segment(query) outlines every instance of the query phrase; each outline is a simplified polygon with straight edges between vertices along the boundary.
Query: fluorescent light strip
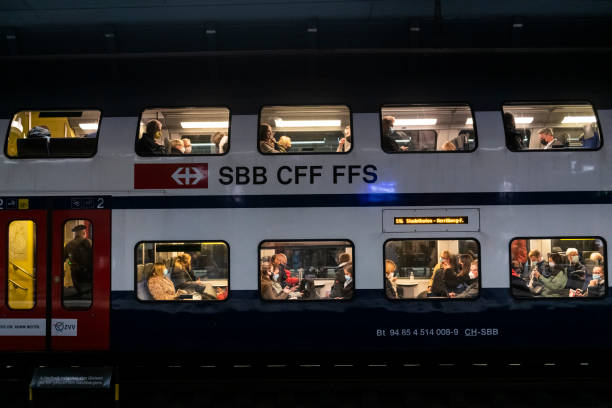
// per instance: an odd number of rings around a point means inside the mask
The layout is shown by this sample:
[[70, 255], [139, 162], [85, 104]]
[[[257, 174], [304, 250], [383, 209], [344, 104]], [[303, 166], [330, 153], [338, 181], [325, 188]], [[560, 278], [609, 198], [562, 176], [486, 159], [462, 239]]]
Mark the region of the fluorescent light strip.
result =
[[213, 146], [216, 144], [212, 143], [193, 143], [190, 145], [195, 146]]
[[466, 119], [465, 125], [473, 125], [473, 118], [470, 117]]
[[190, 121], [188, 122], [180, 122], [182, 128], [187, 129], [201, 129], [222, 128], [229, 128], [229, 121], [207, 122]]
[[292, 141], [291, 144], [293, 145], [310, 144], [323, 144], [326, 142], [324, 141]]
[[79, 126], [81, 129], [86, 130], [97, 130], [98, 128], [98, 124], [96, 123], [80, 123]]
[[571, 124], [588, 123], [592, 123], [596, 122], [596, 117], [594, 116], [565, 116], [562, 121], [561, 123], [564, 124]]
[[407, 126], [430, 125], [435, 125], [437, 122], [437, 118], [422, 118], [418, 119], [396, 119], [394, 123], [394, 125], [403, 126]]
[[515, 124], [530, 124], [533, 122], [534, 118], [535, 117], [518, 117], [516, 118], [515, 119]]
[[306, 120], [286, 121], [279, 119], [275, 121], [275, 128], [286, 128], [309, 127], [341, 127], [341, 120]]

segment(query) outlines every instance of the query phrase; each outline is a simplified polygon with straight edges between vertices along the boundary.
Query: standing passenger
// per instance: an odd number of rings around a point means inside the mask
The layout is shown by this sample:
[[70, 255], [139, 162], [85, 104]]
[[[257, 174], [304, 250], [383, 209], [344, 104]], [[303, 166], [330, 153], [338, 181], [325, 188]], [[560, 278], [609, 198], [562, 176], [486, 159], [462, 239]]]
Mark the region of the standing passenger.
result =
[[346, 152], [350, 151], [352, 143], [351, 130], [350, 126], [349, 125], [345, 126], [345, 127], [343, 131], [344, 133], [344, 137], [340, 139], [338, 147], [336, 151], [337, 152]]
[[63, 252], [63, 260], [68, 259], [73, 283], [76, 290], [80, 297], [91, 294], [91, 288], [93, 273], [92, 269], [93, 265], [92, 260], [92, 241], [87, 238], [87, 230], [85, 225], [76, 225], [72, 230], [75, 234], [74, 238], [65, 245]]
[[400, 147], [395, 140], [394, 136], [393, 127], [395, 120], [394, 116], [383, 116], [381, 121], [382, 125], [382, 149], [386, 152], [392, 152], [407, 151], [408, 149], [407, 147], [403, 146]]

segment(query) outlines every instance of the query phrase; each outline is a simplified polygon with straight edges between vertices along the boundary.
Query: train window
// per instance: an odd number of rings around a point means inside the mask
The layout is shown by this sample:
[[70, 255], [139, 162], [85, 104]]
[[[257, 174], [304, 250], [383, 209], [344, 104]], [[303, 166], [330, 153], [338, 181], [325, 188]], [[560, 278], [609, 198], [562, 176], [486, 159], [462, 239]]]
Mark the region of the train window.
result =
[[8, 229], [8, 250], [7, 281], [8, 306], [10, 309], [21, 310], [34, 309], [36, 299], [36, 225], [33, 221], [25, 220], [17, 220], [10, 223]]
[[353, 262], [354, 244], [347, 240], [329, 241], [310, 240], [306, 241], [263, 241], [259, 247], [259, 259], [260, 295], [263, 300], [332, 300], [349, 299], [353, 298], [355, 276]]
[[163, 156], [167, 155], [180, 156], [220, 155], [228, 152], [230, 147], [230, 112], [228, 108], [216, 107], [192, 108], [164, 108], [146, 109], [141, 113], [135, 147], [136, 153], [141, 156]]
[[606, 269], [603, 256], [606, 250], [603, 239], [594, 237], [556, 237], [552, 238], [517, 238], [511, 241], [510, 248], [510, 258], [511, 290], [514, 297], [521, 298], [562, 298], [573, 297], [600, 298], [605, 296], [606, 290]]
[[12, 158], [78, 158], [91, 157], [97, 152], [98, 132], [101, 113], [99, 110], [63, 110], [61, 111], [21, 111], [14, 115], [10, 126], [5, 149], [6, 155]]
[[62, 302], [65, 309], [86, 309], [92, 306], [93, 282], [93, 226], [90, 220], [74, 219], [65, 221], [63, 228], [63, 254], [62, 258], [63, 266], [63, 279]]
[[384, 266], [383, 266], [386, 296], [390, 299], [438, 299], [442, 298], [459, 299], [472, 299], [478, 297], [480, 285], [480, 246], [477, 240], [471, 239], [390, 239], [384, 243]]
[[258, 148], [261, 153], [266, 154], [282, 153], [287, 154], [298, 154], [347, 153], [351, 150], [353, 142], [351, 123], [351, 116], [349, 107], [340, 105], [330, 105], [326, 106], [271, 106], [263, 107], [260, 112], [258, 135]]
[[153, 242], [140, 242], [135, 249], [136, 270], [135, 274], [137, 299], [145, 301], [213, 301], [224, 300], [228, 297], [229, 269], [229, 245], [224, 242], [200, 241], [157, 241]]
[[601, 145], [601, 132], [594, 109], [590, 104], [507, 104], [503, 106], [503, 120], [507, 147], [512, 151], [554, 151], [575, 149], [580, 150], [597, 150]]
[[458, 105], [432, 106], [420, 105], [398, 106], [386, 106], [381, 109], [381, 148], [387, 153], [434, 152], [470, 152], [476, 150], [477, 140], [474, 124], [474, 118], [470, 106], [466, 104]]

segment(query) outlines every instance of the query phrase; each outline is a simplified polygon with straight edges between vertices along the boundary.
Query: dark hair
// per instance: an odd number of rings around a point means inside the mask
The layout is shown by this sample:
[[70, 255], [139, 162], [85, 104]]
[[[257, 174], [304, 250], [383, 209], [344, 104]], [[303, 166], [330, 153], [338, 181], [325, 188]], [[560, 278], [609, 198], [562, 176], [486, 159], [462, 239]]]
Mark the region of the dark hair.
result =
[[269, 124], [265, 123], [260, 123], [259, 127], [258, 136], [258, 140], [261, 141], [266, 141], [268, 137], [267, 133], [269, 128], [271, 131], [271, 127]]
[[470, 266], [473, 260], [472, 256], [468, 254], [463, 254], [459, 256], [459, 262], [462, 266], [462, 271], [461, 269], [460, 275], [464, 275], [468, 273], [469, 273]]

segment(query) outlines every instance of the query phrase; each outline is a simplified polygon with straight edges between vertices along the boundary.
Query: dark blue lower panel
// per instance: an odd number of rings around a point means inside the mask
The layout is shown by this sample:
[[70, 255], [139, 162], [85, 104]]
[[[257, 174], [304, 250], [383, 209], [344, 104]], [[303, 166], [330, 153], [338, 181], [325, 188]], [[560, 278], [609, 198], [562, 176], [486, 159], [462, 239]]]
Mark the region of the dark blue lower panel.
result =
[[337, 351], [410, 351], [422, 349], [531, 349], [540, 354], [553, 349], [582, 350], [594, 344], [609, 344], [612, 339], [612, 326], [608, 321], [612, 306], [612, 300], [609, 296], [600, 300], [516, 300], [511, 297], [508, 289], [482, 289], [480, 298], [474, 301], [388, 301], [381, 290], [357, 290], [353, 300], [342, 302], [267, 302], [260, 300], [256, 291], [232, 291], [228, 301], [215, 303], [143, 303], [135, 299], [133, 291], [112, 292], [111, 339], [112, 350], [122, 352], [144, 352], [163, 349], [167, 352], [183, 352], [197, 350], [205, 352], [273, 352], [279, 350], [332, 352]]

